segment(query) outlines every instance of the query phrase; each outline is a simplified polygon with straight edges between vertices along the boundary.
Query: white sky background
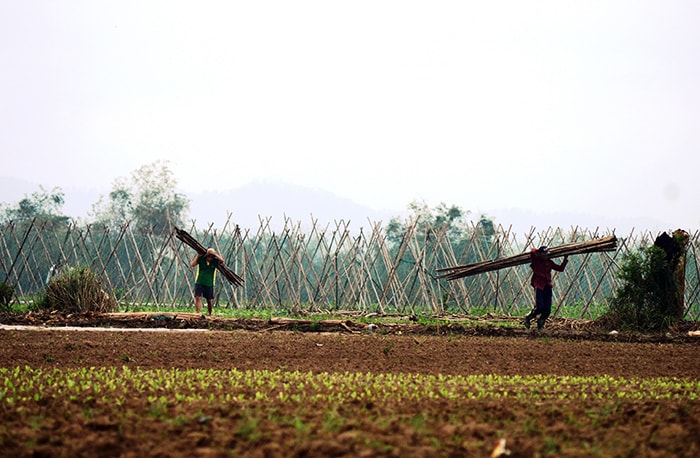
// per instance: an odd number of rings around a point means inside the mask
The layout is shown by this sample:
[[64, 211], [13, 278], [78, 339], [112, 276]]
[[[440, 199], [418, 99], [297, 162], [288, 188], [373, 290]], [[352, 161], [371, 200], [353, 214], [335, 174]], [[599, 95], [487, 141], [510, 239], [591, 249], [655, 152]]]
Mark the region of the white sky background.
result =
[[0, 0], [0, 176], [28, 179], [49, 186], [110, 189], [113, 180], [157, 159], [167, 159], [184, 193], [235, 188], [255, 180], [280, 181], [324, 189], [377, 209], [404, 209], [412, 199], [424, 199], [431, 207], [442, 201], [475, 211], [492, 208], [521, 208], [537, 212], [567, 211], [611, 217], [653, 217], [675, 227], [700, 228], [700, 1], [380, 1], [142, 1]]

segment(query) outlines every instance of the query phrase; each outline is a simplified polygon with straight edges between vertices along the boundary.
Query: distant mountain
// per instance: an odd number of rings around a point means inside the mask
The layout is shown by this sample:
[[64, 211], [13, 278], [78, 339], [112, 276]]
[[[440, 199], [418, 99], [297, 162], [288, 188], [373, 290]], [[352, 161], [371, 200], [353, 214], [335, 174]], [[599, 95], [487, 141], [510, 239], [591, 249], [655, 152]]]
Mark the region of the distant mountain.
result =
[[506, 231], [510, 228], [511, 232], [517, 235], [527, 235], [534, 228], [535, 234], [550, 228], [560, 228], [566, 232], [583, 230], [602, 235], [611, 232], [620, 237], [628, 236], [632, 230], [636, 233], [650, 231], [654, 233], [676, 229], [667, 227], [664, 223], [656, 219], [644, 217], [632, 218], [617, 218], [591, 214], [571, 212], [537, 212], [530, 210], [514, 208], [503, 208], [485, 211], [486, 215], [494, 220], [495, 225], [501, 225]]
[[[309, 229], [314, 219], [323, 227], [329, 224], [333, 229], [336, 221], [348, 222], [351, 231], [372, 227], [370, 223], [381, 222], [384, 226], [393, 217], [404, 219], [408, 216], [407, 210], [376, 210], [324, 190], [277, 182], [253, 182], [244, 186], [220, 192], [212, 191], [197, 193], [186, 193], [191, 203], [187, 222], [195, 221], [198, 228], [206, 228], [211, 224], [220, 230], [228, 220], [230, 225], [236, 225], [256, 231], [260, 226], [260, 219], [270, 219], [271, 228], [277, 230], [283, 227], [286, 218]], [[526, 235], [535, 227], [535, 234], [556, 226], [568, 231], [578, 228], [603, 233], [614, 230], [617, 236], [627, 236], [633, 228], [637, 233], [647, 231], [658, 232], [676, 229], [650, 218], [614, 218], [575, 212], [537, 212], [525, 209], [509, 208], [484, 210], [463, 206], [463, 210], [470, 210], [472, 219], [478, 220], [482, 213], [517, 236]], [[62, 188], [65, 194], [64, 214], [81, 221], [86, 221], [88, 214], [101, 195], [107, 195], [109, 190]], [[12, 204], [39, 190], [39, 184], [15, 178], [0, 177], [0, 202]], [[45, 184], [43, 188], [49, 191], [57, 185]]]
[[[260, 227], [260, 219], [271, 218], [270, 224], [273, 229], [283, 228], [286, 218], [309, 228], [315, 219], [319, 225], [334, 224], [341, 221], [347, 222], [352, 230], [370, 226], [370, 222], [381, 222], [385, 224], [394, 216], [404, 217], [407, 211], [375, 210], [323, 190], [276, 182], [254, 182], [244, 186], [220, 192], [212, 191], [197, 193], [185, 193], [191, 203], [187, 222], [195, 221], [197, 228], [207, 228], [212, 222], [215, 228], [222, 228], [230, 216], [229, 224], [256, 230]], [[86, 220], [94, 205], [101, 196], [109, 193], [109, 189], [100, 190], [90, 189], [66, 188], [60, 187], [65, 194], [64, 214], [80, 221]], [[31, 181], [14, 178], [2, 177], [0, 181], [0, 202], [14, 204], [29, 195], [40, 190], [40, 185]], [[43, 189], [50, 191], [57, 185], [45, 184]]]
[[356, 203], [349, 199], [343, 198], [324, 190], [276, 182], [272, 183], [254, 182], [242, 187], [219, 192], [190, 193], [190, 218], [196, 221], [198, 228], [214, 223], [214, 227], [223, 227], [230, 213], [230, 223], [255, 230], [260, 227], [260, 219], [272, 218], [270, 222], [273, 228], [283, 227], [285, 218], [309, 228], [315, 219], [319, 225], [329, 224], [333, 227], [335, 221], [349, 223], [350, 228], [370, 227], [370, 222], [381, 222], [385, 224], [394, 216], [403, 217], [406, 211], [376, 210]]

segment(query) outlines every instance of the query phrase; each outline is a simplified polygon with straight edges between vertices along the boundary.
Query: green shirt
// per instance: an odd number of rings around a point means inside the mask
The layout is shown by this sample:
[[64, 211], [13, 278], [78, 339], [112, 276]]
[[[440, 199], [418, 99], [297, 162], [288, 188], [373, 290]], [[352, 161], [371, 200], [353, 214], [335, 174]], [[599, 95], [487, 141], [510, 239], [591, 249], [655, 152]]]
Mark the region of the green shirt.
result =
[[213, 287], [215, 282], [216, 274], [216, 268], [220, 263], [218, 259], [214, 258], [211, 262], [207, 262], [204, 256], [200, 256], [197, 262], [197, 270], [195, 283], [205, 286]]

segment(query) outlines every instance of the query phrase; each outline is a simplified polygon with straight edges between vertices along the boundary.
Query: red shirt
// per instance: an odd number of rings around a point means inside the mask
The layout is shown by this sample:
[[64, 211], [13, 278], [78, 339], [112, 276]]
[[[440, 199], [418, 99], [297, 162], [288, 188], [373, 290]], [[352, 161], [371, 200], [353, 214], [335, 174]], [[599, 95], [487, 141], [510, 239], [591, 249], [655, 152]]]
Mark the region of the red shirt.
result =
[[533, 273], [531, 281], [531, 285], [536, 288], [541, 290], [548, 286], [552, 287], [552, 281], [551, 274], [552, 270], [563, 271], [568, 261], [566, 258], [561, 264], [557, 264], [546, 255], [538, 253], [536, 249], [532, 249], [530, 253], [531, 259], [531, 266]]

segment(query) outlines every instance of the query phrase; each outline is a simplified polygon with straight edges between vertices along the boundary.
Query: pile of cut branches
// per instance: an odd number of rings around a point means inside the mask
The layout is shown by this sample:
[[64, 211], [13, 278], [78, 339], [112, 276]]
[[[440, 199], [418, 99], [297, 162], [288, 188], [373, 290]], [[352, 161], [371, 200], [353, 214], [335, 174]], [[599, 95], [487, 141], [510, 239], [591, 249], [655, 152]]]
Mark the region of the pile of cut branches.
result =
[[[514, 266], [530, 263], [530, 253], [526, 252], [517, 255], [479, 262], [467, 265], [462, 265], [438, 269], [438, 278], [444, 278], [448, 280], [452, 280]], [[606, 237], [583, 242], [575, 242], [562, 245], [555, 247], [548, 248], [548, 254], [550, 258], [579, 254], [615, 251], [617, 248], [617, 239], [614, 235]]]
[[[181, 229], [175, 228], [175, 234], [178, 239], [192, 248], [202, 257], [206, 253], [207, 249], [187, 232]], [[218, 263], [217, 270], [221, 272], [227, 280], [236, 286], [243, 286], [244, 280], [223, 263]]]

